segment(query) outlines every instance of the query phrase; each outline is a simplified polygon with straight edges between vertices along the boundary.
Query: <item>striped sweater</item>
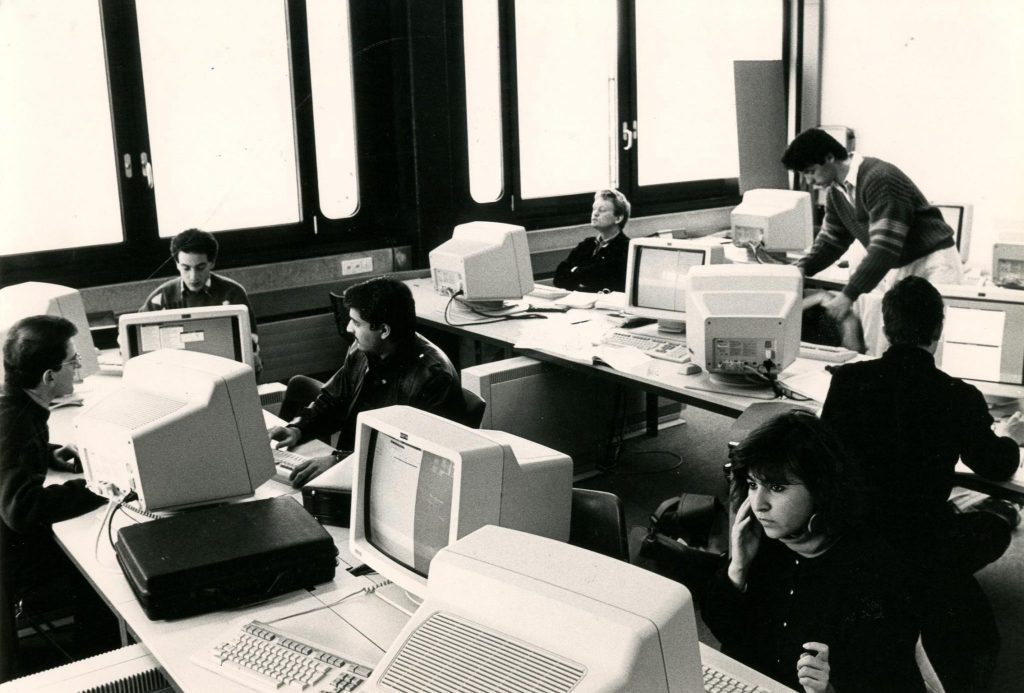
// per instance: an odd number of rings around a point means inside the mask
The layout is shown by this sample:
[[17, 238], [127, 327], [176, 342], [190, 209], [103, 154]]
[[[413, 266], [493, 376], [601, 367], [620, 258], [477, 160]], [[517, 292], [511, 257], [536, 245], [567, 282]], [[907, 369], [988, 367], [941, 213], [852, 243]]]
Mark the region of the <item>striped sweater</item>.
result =
[[859, 169], [856, 182], [856, 204], [852, 205], [840, 189], [834, 185], [827, 190], [825, 216], [821, 229], [809, 253], [797, 263], [808, 277], [835, 263], [856, 238], [868, 250], [843, 291], [851, 300], [873, 289], [890, 269], [906, 265], [935, 251], [955, 245], [953, 231], [944, 221], [938, 209], [930, 204], [910, 178], [896, 166], [876, 158], [864, 157]]

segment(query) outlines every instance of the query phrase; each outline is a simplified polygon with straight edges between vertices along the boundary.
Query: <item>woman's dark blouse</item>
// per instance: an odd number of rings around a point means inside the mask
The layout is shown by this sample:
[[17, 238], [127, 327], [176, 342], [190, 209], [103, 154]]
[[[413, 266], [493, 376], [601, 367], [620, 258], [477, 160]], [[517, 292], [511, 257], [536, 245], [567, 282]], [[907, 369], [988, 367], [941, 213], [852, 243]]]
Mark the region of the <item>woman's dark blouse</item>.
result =
[[894, 577], [894, 556], [887, 546], [864, 536], [846, 536], [817, 558], [803, 558], [778, 541], [765, 539], [749, 569], [746, 592], [736, 589], [723, 568], [713, 579], [702, 607], [702, 618], [722, 644], [722, 651], [784, 684], [800, 691], [796, 670], [803, 643], [813, 641], [829, 645], [830, 682], [838, 693], [894, 691], [906, 692], [925, 691], [913, 653], [919, 630], [905, 586]]

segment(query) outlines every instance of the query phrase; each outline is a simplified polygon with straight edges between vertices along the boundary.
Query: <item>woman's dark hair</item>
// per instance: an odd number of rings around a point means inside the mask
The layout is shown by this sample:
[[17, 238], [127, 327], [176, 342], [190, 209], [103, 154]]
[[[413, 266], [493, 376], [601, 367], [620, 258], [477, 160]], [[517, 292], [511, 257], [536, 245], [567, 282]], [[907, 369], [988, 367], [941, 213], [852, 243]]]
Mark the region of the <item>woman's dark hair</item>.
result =
[[825, 164], [826, 154], [832, 154], [837, 161], [844, 161], [850, 156], [845, 147], [825, 131], [817, 128], [811, 128], [797, 135], [787, 148], [781, 160], [786, 169], [798, 172], [802, 172], [811, 166]]
[[769, 483], [791, 483], [798, 481], [807, 487], [813, 500], [815, 512], [825, 532], [837, 536], [865, 522], [860, 469], [851, 459], [832, 430], [814, 414], [805, 410], [793, 410], [777, 416], [750, 433], [730, 454], [731, 469], [735, 492], [744, 491], [751, 476]]
[[406, 284], [386, 277], [377, 277], [350, 287], [344, 292], [343, 303], [346, 308], [358, 310], [361, 318], [375, 330], [381, 329], [382, 324], [387, 324], [396, 340], [401, 341], [413, 338], [416, 324], [415, 303], [410, 289]]
[[40, 384], [43, 374], [48, 370], [60, 371], [65, 365], [67, 343], [77, 332], [76, 326], [65, 318], [45, 315], [40, 315], [21, 319], [10, 328], [3, 346], [4, 378], [6, 385], [17, 388], [33, 388]]

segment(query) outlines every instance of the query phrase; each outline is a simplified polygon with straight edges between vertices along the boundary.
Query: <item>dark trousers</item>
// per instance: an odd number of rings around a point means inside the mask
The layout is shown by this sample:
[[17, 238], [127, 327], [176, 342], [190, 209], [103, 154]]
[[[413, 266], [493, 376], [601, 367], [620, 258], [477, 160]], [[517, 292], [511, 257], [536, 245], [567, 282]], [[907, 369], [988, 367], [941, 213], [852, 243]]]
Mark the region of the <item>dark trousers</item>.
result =
[[1001, 639], [990, 603], [974, 576], [975, 572], [997, 559], [1006, 551], [1011, 539], [1011, 528], [1003, 518], [987, 512], [967, 512], [949, 517], [944, 534], [931, 548], [931, 556], [919, 556], [921, 570], [922, 620], [922, 639], [925, 650], [948, 692], [977, 690], [990, 675], [1000, 648]]

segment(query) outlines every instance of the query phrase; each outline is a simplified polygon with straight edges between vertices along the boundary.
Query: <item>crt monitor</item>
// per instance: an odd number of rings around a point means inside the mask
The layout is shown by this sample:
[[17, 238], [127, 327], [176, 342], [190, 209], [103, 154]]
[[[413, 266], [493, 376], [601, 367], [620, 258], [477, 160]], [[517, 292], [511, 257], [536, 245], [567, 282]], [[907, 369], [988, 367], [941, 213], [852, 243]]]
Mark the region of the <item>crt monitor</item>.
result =
[[693, 361], [712, 375], [735, 384], [762, 384], [766, 382], [757, 374], [766, 375], [765, 363], [770, 361], [772, 373], [777, 374], [791, 364], [799, 354], [802, 302], [802, 274], [794, 265], [732, 264], [696, 267], [688, 273], [687, 312], [687, 344]]
[[994, 244], [993, 249], [992, 276], [993, 283], [1001, 287], [1018, 290], [1024, 289], [1024, 243], [1003, 242]]
[[564, 541], [568, 540], [571, 503], [572, 461], [567, 455], [508, 433], [473, 429], [412, 407], [397, 405], [359, 413], [353, 470], [350, 542], [353, 555], [393, 582], [413, 599], [423, 599], [432, 559], [439, 550], [475, 529], [492, 523]]
[[274, 475], [275, 467], [252, 368], [218, 356], [182, 350], [164, 349], [138, 356], [125, 364], [121, 387], [92, 403], [75, 418], [76, 440], [80, 449], [86, 479], [93, 491], [117, 499], [134, 490], [143, 508], [150, 511], [177, 509], [232, 500], [252, 495], [257, 487]]
[[941, 370], [955, 377], [1017, 386], [1024, 385], [1024, 292], [1011, 289], [957, 285], [937, 285], [945, 305], [945, 316], [942, 336], [936, 355], [936, 363]]
[[443, 243], [429, 253], [429, 261], [434, 289], [440, 293], [458, 297], [464, 302], [484, 308], [502, 307], [504, 300], [518, 300], [533, 289], [533, 271], [524, 227], [510, 224], [478, 221], [456, 225], [451, 239]]
[[127, 362], [134, 357], [160, 349], [177, 349], [209, 354], [234, 360], [252, 367], [254, 363], [252, 347], [251, 325], [247, 307], [243, 305], [222, 305], [206, 307], [172, 309], [120, 315], [118, 341], [123, 362]]
[[[78, 331], [73, 340], [75, 348], [81, 359], [82, 366], [79, 370], [79, 376], [83, 378], [98, 372], [99, 368], [97, 354], [91, 334], [84, 303], [80, 292], [73, 288], [41, 282], [27, 282], [0, 288], [0, 346], [6, 339], [8, 330], [15, 323], [24, 318], [37, 315], [48, 315], [62, 317], [74, 323]], [[0, 383], [3, 379], [3, 365], [0, 359]]]
[[631, 314], [658, 320], [660, 330], [671, 332], [680, 332], [684, 329], [686, 304], [685, 293], [685, 277], [690, 268], [700, 265], [719, 264], [725, 262], [723, 246], [716, 240], [687, 240], [668, 238], [641, 238], [630, 240], [627, 261], [625, 301], [626, 311]]
[[809, 192], [777, 189], [753, 189], [745, 192], [742, 201], [731, 213], [733, 243], [738, 246], [759, 247], [770, 253], [798, 252], [807, 249], [813, 242], [813, 219], [811, 198]]
[[495, 690], [494, 681], [503, 682], [499, 690], [533, 691], [691, 693], [704, 690], [701, 654], [691, 594], [683, 585], [636, 566], [574, 546], [496, 526], [485, 526], [441, 550], [434, 559], [425, 602], [408, 622], [375, 668], [369, 682], [371, 690], [422, 690], [419, 672], [430, 671], [431, 690]]

